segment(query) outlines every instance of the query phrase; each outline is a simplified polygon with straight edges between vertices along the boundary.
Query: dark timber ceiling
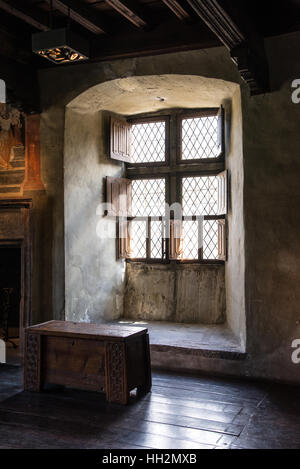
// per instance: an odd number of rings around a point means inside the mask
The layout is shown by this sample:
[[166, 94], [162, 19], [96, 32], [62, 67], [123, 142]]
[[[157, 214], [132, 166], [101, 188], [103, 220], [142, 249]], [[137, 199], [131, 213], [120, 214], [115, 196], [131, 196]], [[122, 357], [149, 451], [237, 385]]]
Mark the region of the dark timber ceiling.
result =
[[90, 44], [90, 61], [98, 61], [212, 47], [222, 45], [227, 47], [243, 78], [249, 85], [252, 94], [268, 91], [268, 74], [263, 42], [264, 37], [296, 31], [300, 29], [300, 0], [108, 0], [52, 0], [52, 15], [50, 15], [51, 0], [0, 0], [0, 59], [3, 67], [15, 64], [22, 68], [27, 75], [29, 69], [33, 72], [39, 68], [56, 66], [31, 52], [31, 33], [70, 25], [71, 29], [88, 39]]
[[[68, 21], [68, 8], [70, 6], [71, 28], [89, 39], [91, 47], [91, 60], [99, 60], [209, 47], [220, 45], [220, 41], [190, 4], [198, 4], [196, 0], [53, 0], [52, 28], [65, 26]], [[0, 0], [0, 55], [22, 63], [31, 64], [36, 67], [50, 66], [44, 60], [31, 54], [31, 33], [48, 29], [50, 25], [50, 0]], [[247, 34], [247, 29], [254, 30], [263, 37], [300, 30], [300, 0], [218, 0], [219, 5], [226, 11], [237, 25]], [[201, 1], [199, 3], [217, 3]]]

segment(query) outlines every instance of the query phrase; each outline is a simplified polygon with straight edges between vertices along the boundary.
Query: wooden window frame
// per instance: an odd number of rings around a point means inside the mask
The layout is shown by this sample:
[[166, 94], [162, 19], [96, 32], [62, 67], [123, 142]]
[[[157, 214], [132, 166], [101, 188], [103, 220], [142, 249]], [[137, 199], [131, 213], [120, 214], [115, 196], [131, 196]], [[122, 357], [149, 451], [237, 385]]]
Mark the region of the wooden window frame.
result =
[[[225, 162], [225, 154], [224, 147], [225, 149], [224, 140], [221, 144], [222, 148], [221, 154], [217, 157], [211, 158], [182, 159], [182, 122], [184, 119], [217, 116], [219, 111], [224, 108], [207, 108], [199, 110], [185, 111], [178, 113], [177, 126], [177, 142], [178, 146], [177, 161], [178, 164], [183, 163], [187, 165], [192, 164], [208, 164], [213, 161], [216, 162]], [[222, 130], [222, 135], [224, 132], [224, 127]]]
[[[181, 137], [181, 131], [182, 119], [190, 117], [195, 117], [216, 116], [221, 108], [204, 108], [191, 110], [183, 109], [178, 109], [147, 114], [128, 118], [127, 121], [131, 124], [164, 121], [166, 122], [166, 145], [165, 143], [166, 157], [164, 162], [136, 163], [131, 162], [125, 164], [125, 177], [131, 180], [142, 179], [152, 179], [165, 178], [166, 184], [166, 201], [170, 206], [174, 203], [182, 203], [182, 178], [187, 177], [216, 176], [225, 170], [224, 119], [224, 114], [222, 114], [222, 151], [219, 157], [213, 158], [204, 158], [185, 160], [181, 159], [181, 150], [182, 146]], [[224, 264], [226, 258], [220, 259], [169, 259], [169, 238], [164, 238], [162, 244], [162, 248], [166, 253], [166, 258], [158, 259], [154, 259], [149, 256], [149, 246], [151, 242], [150, 236], [147, 240], [147, 258], [126, 258], [126, 262], [130, 263], [139, 262], [150, 264]], [[224, 220], [225, 228], [227, 224], [227, 215], [204, 215], [202, 219]], [[165, 217], [128, 217], [129, 222], [134, 219], [152, 220]], [[188, 219], [193, 218], [192, 216], [186, 216], [182, 219]], [[155, 174], [152, 173], [155, 168]]]
[[[162, 253], [165, 252], [166, 256], [159, 259], [151, 258], [150, 254], [151, 238], [151, 227], [149, 231], [149, 224], [151, 224], [151, 221], [159, 221], [172, 222], [172, 217], [168, 218], [164, 216], [157, 217], [153, 216], [145, 217], [138, 216], [136, 217], [128, 217], [127, 219], [129, 223], [133, 220], [141, 221], [145, 221], [148, 225], [148, 233], [150, 233], [146, 240], [146, 250], [147, 254], [146, 257], [140, 258], [132, 258], [130, 257], [126, 258], [126, 262], [133, 263], [137, 262], [141, 262], [149, 264], [174, 264], [172, 263], [181, 264], [224, 264], [225, 259], [204, 259], [199, 252], [198, 254], [198, 258], [192, 259], [171, 259], [169, 255], [169, 251], [168, 247], [170, 238], [162, 238]], [[212, 220], [221, 221], [226, 222], [225, 215], [204, 215], [202, 220]], [[179, 221], [192, 220], [197, 220], [200, 216], [182, 216], [182, 219]]]
[[[127, 218], [129, 224], [133, 220], [141, 221], [145, 221], [148, 225], [148, 234], [150, 231], [150, 236], [146, 240], [146, 250], [147, 254], [146, 258], [127, 258], [126, 261], [129, 262], [134, 262], [159, 263], [165, 263], [163, 264], [169, 263], [168, 254], [168, 249], [166, 258], [157, 259], [151, 258], [150, 254], [151, 238], [151, 228], [149, 231], [149, 222], [154, 221], [162, 221], [166, 217], [162, 216], [132, 216]], [[153, 175], [146, 174], [148, 175], [140, 175], [136, 177], [132, 178], [132, 180], [153, 179], [165, 179], [165, 203], [167, 203], [168, 179], [168, 177], [163, 175]], [[162, 238], [162, 254], [168, 244], [166, 238]]]
[[130, 162], [127, 163], [128, 168], [135, 168], [135, 167], [139, 168], [146, 167], [150, 168], [168, 166], [170, 159], [170, 115], [164, 115], [158, 116], [154, 116], [134, 118], [127, 119], [127, 121], [131, 126], [137, 124], [143, 124], [157, 122], [165, 122], [165, 160], [160, 162], [136, 162], [138, 163]]
[[[126, 262], [141, 262], [151, 264], [169, 264], [168, 254], [168, 250], [166, 250], [166, 258], [163, 257], [158, 259], [154, 258], [151, 258], [150, 251], [151, 253], [151, 227], [149, 231], [149, 225], [151, 225], [151, 221], [162, 221], [163, 223], [164, 216], [146, 216], [144, 217], [139, 216], [135, 217], [128, 217], [128, 221], [129, 223], [134, 220], [139, 221], [145, 221], [148, 225], [148, 232], [150, 235], [146, 240], [146, 258], [126, 258]], [[162, 238], [162, 255], [164, 251], [166, 246], [166, 238]]]

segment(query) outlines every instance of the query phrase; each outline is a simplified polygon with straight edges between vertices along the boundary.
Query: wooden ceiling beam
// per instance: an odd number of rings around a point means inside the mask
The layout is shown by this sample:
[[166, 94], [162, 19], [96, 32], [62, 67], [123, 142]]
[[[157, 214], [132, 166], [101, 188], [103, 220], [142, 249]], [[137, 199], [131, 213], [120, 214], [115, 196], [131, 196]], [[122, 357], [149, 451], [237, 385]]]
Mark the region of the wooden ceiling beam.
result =
[[50, 30], [48, 26], [35, 19], [31, 16], [30, 16], [23, 11], [18, 8], [14, 7], [10, 1], [10, 4], [5, 1], [1, 0], [0, 1], [0, 8], [10, 14], [16, 17], [25, 22], [31, 26], [41, 31], [45, 31]]
[[162, 0], [165, 5], [182, 21], [189, 21], [191, 20], [191, 16], [190, 15], [182, 6], [177, 0]]
[[137, 27], [141, 29], [145, 29], [147, 27], [147, 23], [137, 12], [137, 8], [135, 4], [134, 6], [130, 0], [105, 0], [107, 4], [117, 11], [124, 17]]
[[[101, 24], [101, 26], [95, 22], [94, 16], [85, 7], [80, 4], [75, 0], [52, 0], [53, 8], [59, 11], [66, 16], [70, 15], [70, 19], [76, 22], [92, 33], [100, 35], [106, 33]], [[51, 0], [45, 0], [50, 4], [51, 4]]]
[[221, 6], [217, 0], [187, 0], [188, 2], [198, 15], [228, 49], [235, 47], [245, 41], [245, 37], [239, 28]]
[[203, 29], [201, 30], [197, 27], [192, 27], [185, 22], [181, 22], [180, 34], [178, 34], [178, 20], [172, 16], [167, 23], [161, 23], [146, 33], [141, 30], [120, 35], [109, 36], [104, 36], [91, 41], [91, 54], [90, 61], [95, 61], [110, 60], [139, 57], [151, 55], [163, 54], [218, 46], [219, 42], [211, 32]]
[[250, 88], [251, 95], [266, 93], [269, 89], [269, 79], [268, 66], [264, 48], [263, 40], [254, 32], [250, 36], [248, 31], [247, 37], [244, 33], [227, 12], [221, 6], [219, 0], [187, 0], [191, 6], [203, 21], [218, 38], [229, 50], [232, 58], [237, 66], [241, 76], [248, 84]]

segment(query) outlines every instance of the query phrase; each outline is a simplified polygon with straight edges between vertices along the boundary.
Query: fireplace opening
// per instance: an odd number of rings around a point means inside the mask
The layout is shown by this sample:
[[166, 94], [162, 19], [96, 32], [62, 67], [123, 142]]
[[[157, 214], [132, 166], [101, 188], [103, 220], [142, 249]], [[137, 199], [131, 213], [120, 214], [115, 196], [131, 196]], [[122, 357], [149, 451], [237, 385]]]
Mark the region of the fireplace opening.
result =
[[21, 248], [13, 245], [6, 245], [4, 246], [0, 246], [0, 338], [6, 342], [7, 358], [19, 354], [20, 321], [20, 308], [22, 295], [21, 290]]

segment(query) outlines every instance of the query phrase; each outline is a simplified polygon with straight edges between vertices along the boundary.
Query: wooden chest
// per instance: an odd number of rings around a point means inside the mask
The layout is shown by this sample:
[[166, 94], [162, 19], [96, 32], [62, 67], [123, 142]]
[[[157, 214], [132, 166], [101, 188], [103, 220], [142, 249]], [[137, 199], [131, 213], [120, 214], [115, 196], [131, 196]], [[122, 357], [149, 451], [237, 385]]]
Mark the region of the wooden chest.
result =
[[61, 321], [51, 321], [30, 327], [25, 330], [25, 345], [24, 386], [25, 390], [40, 392], [45, 384], [58, 384], [82, 389], [105, 392], [108, 401], [118, 403], [127, 404], [130, 390], [137, 388], [138, 392], [143, 393], [148, 392], [151, 387], [151, 375], [148, 332], [146, 328], [136, 328], [113, 325], [99, 325]]

